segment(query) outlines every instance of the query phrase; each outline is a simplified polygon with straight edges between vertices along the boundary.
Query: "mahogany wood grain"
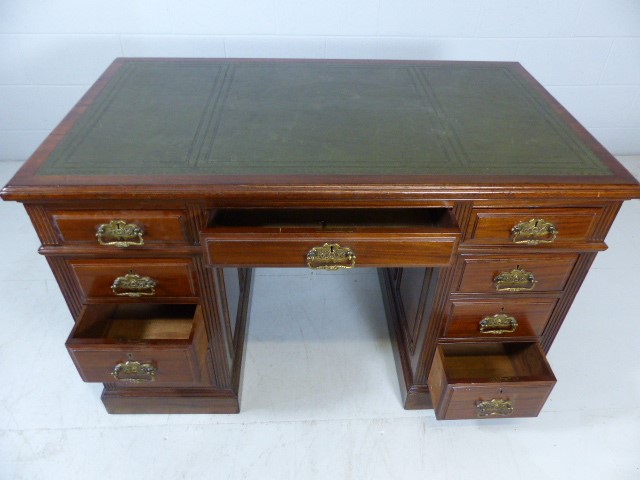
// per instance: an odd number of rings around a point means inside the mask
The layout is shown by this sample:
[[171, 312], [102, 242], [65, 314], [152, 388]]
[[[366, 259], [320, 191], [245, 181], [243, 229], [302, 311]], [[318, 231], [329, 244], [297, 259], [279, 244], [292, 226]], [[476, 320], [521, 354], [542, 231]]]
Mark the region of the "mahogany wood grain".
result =
[[[43, 246], [39, 249], [49, 263], [77, 326], [68, 346], [84, 375], [105, 382], [102, 400], [110, 413], [237, 413], [251, 294], [251, 268], [239, 270], [240, 293], [226, 285], [224, 268], [264, 266], [305, 266], [309, 248], [332, 242], [355, 249], [357, 266], [430, 268], [431, 275], [402, 276], [399, 269], [379, 271], [405, 408], [436, 408], [437, 418], [477, 418], [476, 402], [504, 398], [514, 402], [513, 416], [536, 415], [556, 381], [536, 341], [548, 351], [597, 252], [606, 248], [604, 240], [623, 199], [640, 198], [640, 185], [606, 150], [517, 63], [411, 62], [414, 68], [460, 66], [504, 69], [538, 102], [538, 106], [560, 119], [559, 126], [574, 147], [604, 174], [530, 175], [485, 174], [480, 171], [432, 174], [341, 174], [337, 171], [314, 174], [192, 174], [188, 163], [183, 174], [127, 174], [116, 171], [104, 175], [42, 174], [41, 169], [76, 128], [131, 62], [155, 62], [159, 59], [118, 59], [111, 65], [0, 193], [3, 199], [23, 202]], [[141, 338], [132, 325], [114, 325], [109, 316], [122, 306], [142, 308], [136, 321], [148, 319], [145, 309], [168, 306], [192, 305], [195, 336], [170, 340]], [[117, 384], [108, 370], [127, 353], [139, 353], [140, 360], [182, 362], [182, 367], [169, 366], [171, 381], [159, 379], [153, 386]], [[141, 247], [113, 248], [96, 244], [96, 227], [117, 218], [143, 226], [146, 244]], [[538, 245], [512, 244], [511, 229], [516, 223], [534, 218], [553, 222], [559, 233], [553, 243]], [[112, 296], [112, 280], [131, 271], [158, 279], [156, 298], [134, 299]], [[518, 317], [519, 330], [496, 341], [476, 341], [478, 316], [503, 310]], [[533, 292], [496, 292], [492, 282], [497, 272], [520, 266], [533, 272], [538, 280]], [[272, 218], [291, 215], [292, 209], [314, 217], [326, 215], [339, 222], [336, 229], [319, 229], [303, 225], [271, 225]], [[230, 209], [257, 212], [258, 224], [219, 223], [219, 212], [226, 210], [228, 221]], [[82, 333], [85, 323], [112, 325], [118, 335], [136, 337], [134, 342], [118, 344], [104, 329], [97, 334]], [[185, 336], [179, 332], [183, 319], [171, 326], [153, 323], [165, 335]], [[375, 63], [393, 66], [398, 62], [331, 61], [356, 68]], [[481, 152], [452, 152], [453, 160], [485, 158]], [[258, 64], [287, 65], [297, 60], [254, 60]], [[486, 364], [512, 379], [497, 382]], [[451, 377], [457, 370], [475, 375], [473, 379]], [[208, 64], [220, 59], [166, 61]], [[130, 158], [131, 162], [153, 162], [154, 158]], [[548, 163], [542, 149], [540, 164]], [[229, 60], [234, 65], [248, 60]], [[468, 347], [472, 354], [459, 354]]]
[[402, 324], [401, 301], [393, 281], [392, 274], [393, 269], [379, 268], [378, 274], [382, 292], [382, 297], [392, 346], [402, 399], [402, 403], [405, 409], [419, 409], [432, 408], [432, 399], [426, 383], [422, 384], [416, 381], [411, 363], [410, 347], [407, 343], [408, 336], [404, 330]]
[[89, 244], [81, 243], [79, 244], [69, 244], [57, 246], [46, 245], [42, 246], [38, 249], [38, 253], [48, 257], [98, 258], [139, 259], [147, 258], [151, 259], [158, 258], [196, 257], [202, 255], [202, 250], [199, 246], [185, 245], [174, 245], [169, 247], [165, 244], [153, 244], [140, 247], [115, 248]]
[[499, 209], [474, 209], [473, 218], [465, 239], [465, 243], [502, 244], [514, 245], [512, 228], [522, 222], [526, 222], [532, 219], [542, 219], [553, 224], [559, 233], [552, 243], [546, 243], [530, 246], [534, 248], [544, 247], [549, 248], [568, 242], [585, 241], [590, 239], [598, 216], [602, 210], [598, 208], [569, 208], [563, 209], [537, 208], [519, 209], [503, 208]]
[[[165, 258], [161, 259], [145, 259], [133, 258], [129, 259], [107, 258], [70, 258], [67, 262], [74, 274], [78, 285], [85, 299], [85, 302], [110, 300], [116, 302], [162, 301], [168, 298], [196, 299], [199, 295], [192, 259]], [[135, 297], [130, 297], [123, 295], [118, 295], [113, 291], [112, 286], [116, 278], [124, 276], [129, 273], [133, 273], [143, 277], [149, 277], [156, 282], [154, 295]], [[124, 295], [128, 290], [120, 287], [117, 292]]]
[[247, 337], [246, 333], [251, 301], [252, 270], [243, 270], [240, 306], [236, 328], [235, 345], [230, 382], [228, 387], [219, 387], [219, 382], [214, 379], [220, 375], [220, 365], [212, 365], [219, 362], [218, 357], [212, 361], [213, 353], [210, 349], [219, 347], [211, 340], [207, 363], [214, 382], [210, 388], [205, 386], [172, 388], [139, 386], [135, 388], [129, 388], [113, 383], [106, 383], [101, 398], [108, 412], [112, 414], [129, 414], [156, 413], [171, 414], [175, 413], [230, 414], [239, 413], [241, 396], [242, 369]]
[[[532, 274], [536, 282], [530, 291], [539, 292], [562, 291], [578, 257], [576, 253], [550, 255], [546, 254], [514, 256], [505, 258], [504, 255], [463, 255], [464, 269], [457, 291], [471, 293], [475, 292], [490, 293], [510, 294], [513, 292], [497, 290], [496, 277], [502, 273], [511, 271], [517, 268], [524, 270]], [[525, 292], [521, 291], [513, 294]]]
[[411, 355], [415, 354], [416, 344], [424, 316], [429, 316], [434, 297], [439, 269], [435, 268], [399, 268], [396, 280], [396, 295], [398, 300], [399, 318]]
[[437, 266], [450, 264], [459, 237], [454, 233], [409, 233], [403, 230], [379, 232], [329, 232], [305, 231], [281, 233], [276, 230], [268, 229], [264, 232], [214, 231], [207, 229], [203, 233], [201, 242], [206, 248], [208, 264], [216, 266], [307, 267], [307, 254], [313, 247], [321, 247], [326, 243], [337, 243], [342, 247], [349, 248], [356, 254], [356, 266], [361, 267], [411, 266]]
[[240, 412], [238, 392], [230, 389], [226, 390], [210, 388], [190, 387], [171, 388], [159, 387], [149, 387], [121, 388], [109, 383], [102, 392], [101, 399], [108, 413], [113, 414], [236, 414]]
[[83, 303], [84, 299], [82, 293], [77, 287], [77, 281], [73, 272], [69, 265], [64, 258], [58, 257], [46, 257], [47, 262], [56, 280], [68, 307], [74, 321], [78, 319], [83, 307]]
[[[452, 299], [448, 325], [442, 337], [461, 338], [481, 338], [494, 341], [498, 338], [506, 338], [538, 336], [542, 335], [549, 319], [557, 303], [557, 298], [514, 298], [484, 299], [472, 300], [456, 297]], [[498, 334], [481, 332], [479, 322], [486, 317], [503, 313], [514, 317], [519, 325], [514, 332], [507, 332]]]
[[[436, 419], [474, 419], [508, 417], [524, 417], [537, 416], [556, 382], [555, 378], [538, 343], [507, 344], [501, 343], [469, 344], [438, 344], [429, 379], [429, 385], [434, 403]], [[499, 400], [508, 402], [513, 410], [483, 416], [478, 403]]]
[[[564, 290], [563, 295], [559, 302], [550, 319], [541, 341], [541, 344], [545, 352], [548, 352], [578, 292], [578, 291], [584, 280], [590, 267], [595, 259], [595, 253], [581, 253]], [[602, 299], [595, 299], [595, 301], [602, 301]]]
[[272, 209], [222, 210], [216, 213], [209, 226], [201, 235], [201, 243], [206, 249], [210, 265], [307, 267], [307, 254], [312, 248], [337, 243], [342, 247], [351, 249], [356, 255], [356, 265], [369, 267], [443, 265], [449, 264], [461, 233], [447, 208], [431, 209], [336, 209], [332, 210]]
[[45, 206], [44, 205], [26, 204], [25, 208], [40, 240], [43, 245], [59, 245], [59, 236], [52, 224], [50, 220], [50, 216]]
[[[83, 380], [89, 382], [116, 382], [113, 373], [115, 365], [128, 361], [137, 361], [141, 363], [150, 363], [158, 369], [154, 381], [136, 383], [120, 382], [127, 387], [158, 385], [185, 385], [201, 383], [203, 379], [207, 341], [202, 314], [199, 308], [187, 306], [177, 307], [168, 305], [136, 306], [100, 305], [90, 305], [85, 308], [67, 341], [66, 346]], [[185, 333], [184, 320], [189, 322]]]
[[241, 308], [243, 277], [242, 279], [243, 270], [232, 268], [223, 268], [221, 274], [221, 295], [224, 313], [224, 317], [229, 326], [229, 336], [228, 341], [234, 344], [234, 338], [237, 334], [236, 329]]
[[[182, 198], [199, 199], [207, 198], [225, 203], [236, 199], [268, 201], [276, 205], [283, 200], [289, 204], [321, 202], [327, 205], [337, 202], [379, 202], [381, 197], [400, 202], [421, 202], [427, 197], [440, 199], [509, 198], [546, 198], [549, 194], [549, 184], [553, 184], [557, 191], [563, 190], [562, 199], [574, 198], [584, 200], [595, 198], [625, 199], [637, 197], [640, 192], [636, 180], [536, 81], [517, 63], [495, 62], [477, 62], [485, 67], [508, 68], [551, 107], [573, 133], [613, 172], [613, 176], [564, 175], [560, 177], [540, 176], [534, 180], [526, 175], [392, 175], [388, 176], [300, 175], [255, 175], [251, 176], [199, 175], [166, 176], [149, 174], [142, 176], [113, 175], [90, 176], [86, 175], [40, 176], [34, 175], [87, 110], [127, 64], [145, 59], [117, 59], [95, 83], [2, 192], [3, 198], [21, 201], [52, 199], [121, 198], [138, 199], [163, 198], [167, 200], [175, 198], [177, 192]], [[308, 63], [351, 63], [355, 65], [384, 64], [393, 65], [400, 62], [388, 61], [303, 60]], [[468, 62], [433, 62], [413, 61], [416, 66], [475, 65]], [[286, 64], [300, 60], [249, 60], [256, 63]], [[177, 62], [194, 60], [168, 59], [147, 59], [154, 62], [161, 60]], [[203, 63], [220, 61], [222, 59], [198, 59]], [[225, 59], [228, 63], [248, 61]], [[136, 187], [122, 189], [124, 185]]]
[[[107, 210], [87, 211], [49, 210], [53, 224], [57, 231], [60, 243], [81, 243], [95, 245], [99, 245], [96, 234], [99, 227], [113, 220], [123, 220], [128, 224], [134, 224], [143, 230], [142, 238], [145, 245], [139, 246], [128, 246], [127, 249], [140, 249], [151, 244], [163, 243], [182, 244], [186, 243], [185, 226], [185, 213], [180, 211], [160, 210]], [[117, 251], [123, 249], [117, 246], [101, 245], [104, 249]], [[140, 241], [134, 237], [135, 242]]]

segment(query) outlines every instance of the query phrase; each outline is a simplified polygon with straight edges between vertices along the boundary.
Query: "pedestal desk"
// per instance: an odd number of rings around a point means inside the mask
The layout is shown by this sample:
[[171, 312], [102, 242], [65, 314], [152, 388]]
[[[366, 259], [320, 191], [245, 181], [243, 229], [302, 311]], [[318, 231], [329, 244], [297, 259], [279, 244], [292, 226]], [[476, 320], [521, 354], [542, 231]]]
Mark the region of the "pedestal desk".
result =
[[66, 345], [83, 381], [104, 383], [102, 400], [110, 413], [239, 413], [239, 390], [254, 267], [294, 267], [320, 269], [377, 267], [406, 409], [434, 408], [438, 419], [538, 415], [556, 380], [545, 356], [597, 252], [606, 249], [604, 239], [623, 200], [640, 197], [638, 182], [517, 63], [370, 61], [279, 61], [195, 59], [119, 59], [114, 62], [2, 191], [3, 199], [23, 202], [75, 322]]

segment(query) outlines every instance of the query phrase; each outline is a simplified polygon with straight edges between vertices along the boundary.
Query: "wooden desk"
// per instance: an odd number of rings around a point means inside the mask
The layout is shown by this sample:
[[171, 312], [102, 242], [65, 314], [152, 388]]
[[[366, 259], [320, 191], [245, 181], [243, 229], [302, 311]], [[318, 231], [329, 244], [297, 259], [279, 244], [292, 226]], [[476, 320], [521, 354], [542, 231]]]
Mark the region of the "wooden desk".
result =
[[3, 199], [23, 202], [42, 243], [40, 253], [46, 256], [76, 323], [66, 344], [83, 380], [104, 383], [103, 402], [111, 413], [238, 413], [238, 399], [253, 267], [281, 266], [324, 269], [378, 267], [405, 408], [435, 408], [437, 418], [483, 418], [537, 415], [556, 381], [545, 357], [597, 252], [605, 249], [604, 239], [623, 200], [640, 197], [640, 186], [518, 63], [265, 61], [121, 59], [116, 60], [2, 191]]

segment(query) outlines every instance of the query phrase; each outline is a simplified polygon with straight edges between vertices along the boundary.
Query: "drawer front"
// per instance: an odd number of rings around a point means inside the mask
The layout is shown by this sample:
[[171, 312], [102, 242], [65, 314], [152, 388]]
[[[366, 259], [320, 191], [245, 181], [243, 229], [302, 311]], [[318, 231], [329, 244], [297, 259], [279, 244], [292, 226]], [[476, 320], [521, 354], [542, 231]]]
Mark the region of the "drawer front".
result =
[[444, 336], [454, 338], [482, 338], [491, 339], [526, 336], [539, 336], [543, 333], [547, 323], [557, 303], [557, 299], [553, 298], [535, 299], [521, 299], [462, 300], [452, 300], [448, 325]]
[[197, 384], [203, 381], [207, 340], [202, 316], [199, 307], [190, 323], [190, 330], [185, 338], [172, 339], [165, 337], [160, 340], [151, 340], [108, 338], [104, 330], [97, 335], [84, 335], [80, 332], [87, 322], [100, 320], [100, 309], [109, 308], [100, 304], [86, 307], [68, 339], [66, 346], [83, 380], [89, 382], [116, 383], [123, 386], [148, 386]]
[[107, 299], [120, 301], [133, 300], [137, 301], [164, 298], [196, 298], [198, 295], [193, 264], [190, 259], [72, 259], [68, 261], [80, 287], [85, 299]]
[[466, 243], [477, 244], [496, 244], [528, 246], [549, 246], [574, 242], [585, 242], [589, 240], [599, 212], [600, 208], [563, 208], [554, 209], [542, 208], [540, 209], [475, 209], [473, 215], [466, 238]]
[[181, 384], [193, 384], [200, 380], [200, 371], [196, 369], [198, 364], [198, 360], [192, 345], [165, 346], [161, 349], [150, 346], [115, 346], [93, 349], [89, 346], [76, 347], [72, 346], [67, 347], [82, 378], [85, 382], [115, 383], [134, 386], [153, 386], [170, 383]]
[[491, 256], [470, 257], [463, 257], [464, 267], [461, 281], [458, 287], [458, 292], [481, 293], [511, 293], [531, 291], [547, 292], [552, 291], [559, 291], [563, 289], [577, 259], [577, 254], [557, 255], [542, 255], [507, 258]]
[[510, 417], [529, 417], [538, 415], [556, 382], [555, 377], [538, 343], [513, 343], [501, 344], [495, 343], [474, 343], [438, 344], [428, 379], [428, 384], [437, 419], [484, 419]]
[[202, 235], [202, 242], [206, 249], [207, 260], [209, 264], [217, 266], [255, 266], [304, 267], [323, 269], [350, 268], [355, 266], [372, 267], [403, 266], [444, 266], [450, 263], [460, 236], [453, 234], [428, 234], [400, 232], [391, 233], [334, 232], [283, 233], [273, 232], [265, 233], [208, 232]]
[[50, 211], [52, 220], [60, 241], [64, 244], [82, 244], [102, 246], [106, 249], [133, 248], [162, 243], [179, 244], [187, 244], [185, 215], [183, 211], [159, 210], [117, 210], [101, 211]]
[[529, 384], [522, 384], [518, 385], [500, 384], [477, 386], [468, 385], [452, 387], [445, 395], [446, 408], [442, 411], [440, 419], [482, 419], [520, 417], [537, 417], [554, 386], [554, 382], [533, 382]]

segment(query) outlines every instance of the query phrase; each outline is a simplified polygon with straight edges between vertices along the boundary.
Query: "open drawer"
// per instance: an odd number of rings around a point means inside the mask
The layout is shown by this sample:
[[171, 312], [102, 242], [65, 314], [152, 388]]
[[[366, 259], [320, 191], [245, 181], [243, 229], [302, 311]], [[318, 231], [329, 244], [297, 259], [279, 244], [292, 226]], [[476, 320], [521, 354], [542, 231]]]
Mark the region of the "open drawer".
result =
[[399, 209], [224, 209], [214, 212], [208, 227], [201, 234], [201, 241], [206, 251], [208, 263], [217, 266], [259, 266], [304, 267], [333, 270], [357, 266], [372, 267], [411, 266], [440, 266], [449, 264], [461, 235], [449, 208], [405, 208]]
[[67, 348], [83, 380], [89, 382], [116, 383], [126, 385], [186, 385], [200, 383], [205, 371], [205, 357], [207, 349], [207, 338], [202, 313], [198, 305], [161, 304], [93, 304], [85, 307], [66, 343]]
[[494, 343], [455, 343], [438, 345], [428, 379], [428, 383], [437, 419], [474, 419], [508, 417], [530, 417], [537, 416], [556, 382], [555, 377], [538, 343], [534, 342], [522, 342]]

